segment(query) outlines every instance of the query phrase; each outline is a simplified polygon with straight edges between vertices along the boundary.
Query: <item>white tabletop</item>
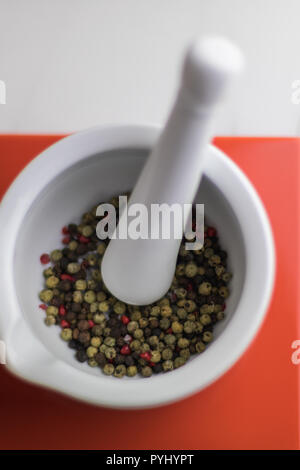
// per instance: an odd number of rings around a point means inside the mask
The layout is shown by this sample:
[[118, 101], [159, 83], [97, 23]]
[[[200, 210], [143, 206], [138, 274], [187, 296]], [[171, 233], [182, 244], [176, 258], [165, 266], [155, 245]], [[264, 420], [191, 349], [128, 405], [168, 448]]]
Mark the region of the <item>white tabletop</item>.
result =
[[244, 52], [247, 60], [247, 70], [229, 98], [216, 123], [215, 134], [232, 135], [297, 135], [300, 131], [300, 105], [292, 104], [292, 82], [300, 78], [299, 40], [300, 36], [300, 2], [295, 0], [66, 0], [0, 0], [0, 78], [6, 87], [6, 104], [0, 104], [0, 132], [61, 132], [77, 130], [104, 123], [163, 123], [175, 92], [182, 54], [192, 37], [207, 33], [223, 34], [237, 42]]

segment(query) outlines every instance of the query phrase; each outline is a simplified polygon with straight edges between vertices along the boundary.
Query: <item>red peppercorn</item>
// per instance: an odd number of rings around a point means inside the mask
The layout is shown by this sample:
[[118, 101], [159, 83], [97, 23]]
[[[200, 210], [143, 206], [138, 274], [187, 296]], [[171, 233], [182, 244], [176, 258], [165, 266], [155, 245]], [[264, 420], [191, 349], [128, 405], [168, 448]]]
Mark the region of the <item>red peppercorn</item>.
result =
[[225, 302], [222, 306], [222, 310], [223, 312], [226, 308], [226, 304]]
[[89, 243], [90, 241], [90, 239], [89, 238], [85, 237], [82, 235], [80, 235], [79, 238], [79, 242], [85, 244]]
[[76, 281], [75, 280], [74, 277], [68, 274], [63, 274], [60, 276], [61, 280], [68, 280], [72, 282]]
[[151, 360], [148, 365], [151, 367], [154, 367], [155, 366], [155, 362], [154, 364]]
[[60, 324], [62, 328], [68, 328], [70, 327], [70, 323], [68, 321], [64, 320], [62, 320]]
[[66, 314], [66, 310], [64, 306], [65, 305], [60, 305], [59, 310], [59, 315], [64, 316]]
[[188, 292], [192, 291], [193, 290], [193, 286], [192, 283], [189, 283], [186, 288]]
[[67, 226], [64, 226], [62, 229], [62, 234], [66, 235], [69, 234], [69, 230]]
[[172, 328], [170, 328], [166, 330], [167, 335], [168, 334], [172, 334], [173, 332]]
[[147, 351], [142, 353], [141, 352], [140, 357], [143, 359], [147, 361], [150, 361], [151, 359], [151, 353], [148, 351]]
[[124, 344], [126, 345], [123, 345], [120, 351], [121, 354], [124, 355], [129, 355], [131, 352], [131, 350], [129, 346], [127, 345], [129, 344]]
[[40, 309], [45, 310], [47, 309], [47, 305], [45, 304], [40, 304], [39, 307]]
[[130, 321], [130, 320], [126, 315], [122, 315], [121, 320], [124, 325], [127, 325]]
[[69, 244], [70, 242], [70, 236], [68, 235], [62, 239], [62, 243], [65, 244]]
[[46, 254], [42, 254], [40, 257], [40, 260], [42, 264], [48, 264], [50, 261], [50, 257], [49, 255], [45, 253]]
[[94, 325], [95, 327], [95, 323], [91, 320], [88, 320], [88, 322], [90, 326], [91, 329]]
[[215, 237], [217, 233], [216, 229], [214, 227], [210, 227], [207, 229], [207, 233], [208, 237]]

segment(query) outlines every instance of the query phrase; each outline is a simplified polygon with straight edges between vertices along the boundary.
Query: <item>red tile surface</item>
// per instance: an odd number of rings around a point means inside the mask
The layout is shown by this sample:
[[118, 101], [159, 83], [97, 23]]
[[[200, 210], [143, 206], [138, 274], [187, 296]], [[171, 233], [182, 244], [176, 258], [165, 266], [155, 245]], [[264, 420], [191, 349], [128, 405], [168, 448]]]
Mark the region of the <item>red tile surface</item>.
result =
[[[0, 449], [7, 449], [300, 449], [300, 417], [299, 411], [300, 397], [300, 365], [294, 365], [291, 360], [293, 340], [300, 339], [300, 331], [298, 291], [300, 256], [299, 251], [299, 233], [300, 204], [298, 187], [299, 183], [300, 140], [292, 138], [216, 138], [215, 143], [230, 156], [245, 172], [253, 183], [261, 197], [269, 214], [275, 237], [277, 257], [277, 270], [275, 290], [267, 317], [258, 335], [248, 350], [231, 370], [208, 388], [193, 396], [175, 404], [151, 410], [127, 411], [118, 411], [93, 407], [74, 401], [55, 393], [25, 383], [8, 374], [4, 366], [0, 366]], [[0, 197], [4, 192], [15, 176], [33, 157], [62, 136], [43, 136], [1, 135], [0, 140]]]

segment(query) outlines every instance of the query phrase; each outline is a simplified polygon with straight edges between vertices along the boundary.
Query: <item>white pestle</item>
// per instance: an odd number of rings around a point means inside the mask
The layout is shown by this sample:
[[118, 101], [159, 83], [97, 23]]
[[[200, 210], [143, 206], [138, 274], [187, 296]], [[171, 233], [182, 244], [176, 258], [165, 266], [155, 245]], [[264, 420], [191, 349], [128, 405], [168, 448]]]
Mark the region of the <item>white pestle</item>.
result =
[[[207, 37], [192, 44], [185, 57], [181, 83], [176, 100], [165, 127], [155, 147], [149, 156], [128, 203], [128, 212], [134, 203], [145, 204], [149, 211], [152, 204], [185, 204], [192, 203], [199, 186], [204, 167], [205, 158], [212, 133], [212, 123], [217, 108], [233, 78], [242, 68], [243, 58], [239, 49], [226, 39], [218, 37]], [[177, 257], [181, 239], [152, 239], [146, 239], [112, 239], [109, 243], [102, 262], [102, 275], [104, 283], [114, 296], [123, 301], [135, 305], [146, 305], [158, 300], [165, 294], [171, 285], [175, 270]], [[183, 233], [182, 223], [177, 229]], [[126, 215], [124, 211], [120, 218], [120, 222]]]

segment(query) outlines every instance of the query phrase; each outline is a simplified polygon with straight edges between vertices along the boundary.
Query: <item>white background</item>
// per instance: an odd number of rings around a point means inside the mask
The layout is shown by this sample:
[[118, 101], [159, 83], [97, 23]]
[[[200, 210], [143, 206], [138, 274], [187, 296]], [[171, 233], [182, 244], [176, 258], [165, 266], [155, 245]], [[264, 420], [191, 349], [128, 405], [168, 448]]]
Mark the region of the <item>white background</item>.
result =
[[241, 80], [233, 91], [219, 117], [215, 133], [234, 135], [296, 135], [300, 133], [300, 106], [291, 103], [291, 83], [300, 77], [300, 0], [0, 0], [0, 79], [5, 81], [7, 90], [6, 105], [0, 105], [0, 132], [57, 132], [72, 131], [104, 123], [162, 123], [175, 93], [182, 54], [190, 40], [195, 36], [207, 33], [224, 34], [238, 43], [246, 55], [247, 67]]

